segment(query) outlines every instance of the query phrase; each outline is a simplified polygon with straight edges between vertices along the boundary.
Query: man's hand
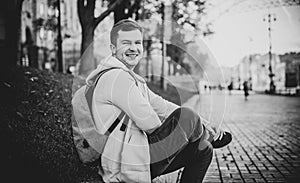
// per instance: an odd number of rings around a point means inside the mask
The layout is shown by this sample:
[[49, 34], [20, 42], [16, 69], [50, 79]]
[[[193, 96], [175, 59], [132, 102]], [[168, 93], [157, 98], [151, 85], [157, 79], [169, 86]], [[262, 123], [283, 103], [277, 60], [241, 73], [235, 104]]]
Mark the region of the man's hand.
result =
[[225, 133], [225, 131], [224, 130], [220, 128], [213, 127], [212, 127], [214, 131], [215, 129], [215, 133], [213, 139], [215, 142], [217, 139], [221, 140], [219, 139], [223, 139], [222, 138]]
[[212, 126], [212, 125], [207, 123], [205, 124], [204, 125], [209, 132], [209, 137], [210, 135], [209, 139], [214, 140], [214, 141], [218, 139], [221, 139], [223, 136], [225, 132], [224, 130], [219, 127]]

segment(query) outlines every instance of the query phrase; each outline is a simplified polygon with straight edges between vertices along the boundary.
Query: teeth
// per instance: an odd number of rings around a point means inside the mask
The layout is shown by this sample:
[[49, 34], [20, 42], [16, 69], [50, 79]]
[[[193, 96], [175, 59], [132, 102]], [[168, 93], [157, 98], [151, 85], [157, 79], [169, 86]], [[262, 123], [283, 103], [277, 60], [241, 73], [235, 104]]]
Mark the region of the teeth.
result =
[[126, 54], [126, 56], [132, 58], [130, 59], [135, 59], [137, 56], [137, 54]]
[[131, 59], [135, 59], [136, 55], [131, 55], [129, 56]]

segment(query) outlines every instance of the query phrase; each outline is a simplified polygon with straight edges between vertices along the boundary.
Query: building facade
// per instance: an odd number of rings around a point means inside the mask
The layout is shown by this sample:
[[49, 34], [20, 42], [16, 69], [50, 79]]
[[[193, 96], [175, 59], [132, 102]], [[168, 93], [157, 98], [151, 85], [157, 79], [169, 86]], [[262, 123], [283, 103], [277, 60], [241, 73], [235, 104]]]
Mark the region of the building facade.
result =
[[[53, 71], [56, 70], [57, 64], [57, 30], [58, 12], [55, 6], [49, 4], [49, 0], [24, 0], [22, 8], [21, 21], [20, 52], [21, 52], [20, 65], [34, 67], [40, 69], [48, 69]], [[61, 12], [61, 31], [62, 37], [63, 59], [64, 70], [65, 72], [70, 65], [75, 65], [80, 55], [81, 31], [77, 13], [77, 5], [75, 0], [60, 0]]]
[[[232, 78], [234, 85], [234, 89], [242, 89], [242, 85], [244, 81], [248, 81], [250, 89], [257, 91], [268, 91], [270, 87], [270, 80], [269, 73], [270, 75], [269, 66], [269, 55], [267, 54], [262, 55], [258, 54], [252, 54], [254, 55], [245, 56], [238, 65], [232, 68]], [[285, 90], [285, 64], [280, 59], [278, 55], [272, 54], [271, 66], [274, 74], [273, 80], [277, 90]]]
[[285, 65], [285, 69], [284, 67], [285, 73], [285, 87], [293, 92], [299, 92], [300, 86], [300, 53], [290, 53], [288, 54], [282, 55], [281, 54], [280, 59]]
[[[261, 92], [268, 91], [270, 88], [269, 54], [259, 55], [261, 54], [252, 54], [254, 55], [246, 56], [242, 59], [239, 64], [232, 68], [231, 74], [234, 85], [234, 89], [242, 89], [242, 83], [247, 80], [252, 90]], [[298, 91], [300, 87], [300, 53], [291, 53], [283, 55], [272, 54], [271, 66], [274, 74], [273, 80], [276, 88], [276, 93], [294, 93]]]

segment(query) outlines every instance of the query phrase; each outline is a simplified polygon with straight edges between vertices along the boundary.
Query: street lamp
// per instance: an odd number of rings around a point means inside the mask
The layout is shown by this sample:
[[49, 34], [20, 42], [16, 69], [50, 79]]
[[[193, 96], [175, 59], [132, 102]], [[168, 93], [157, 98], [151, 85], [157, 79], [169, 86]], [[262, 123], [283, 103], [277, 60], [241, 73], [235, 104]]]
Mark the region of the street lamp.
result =
[[[248, 76], [249, 84], [249, 89], [252, 90], [252, 84], [253, 86], [252, 80], [253, 76], [252, 78], [252, 63], [253, 61], [252, 54], [250, 51], [249, 58], [249, 69], [248, 67], [249, 71], [249, 78]], [[249, 45], [251, 52], [252, 50], [252, 45], [253, 39], [250, 35], [249, 38]]]
[[[167, 28], [165, 25], [166, 21], [171, 21], [170, 19], [171, 13], [170, 8], [173, 8], [171, 7], [172, 1], [170, 0], [163, 0], [162, 2], [161, 0], [162, 25], [162, 31], [161, 35], [162, 45], [162, 57], [161, 76], [161, 88], [165, 90], [166, 88], [166, 83], [164, 80], [165, 64], [167, 48], [166, 45], [166, 41], [169, 41], [170, 39], [170, 35], [167, 35], [172, 33], [170, 33], [170, 31], [171, 26], [169, 23]], [[167, 32], [167, 34], [165, 33]]]
[[160, 81], [161, 87], [164, 91], [165, 89], [164, 72], [164, 65], [166, 53], [165, 40], [164, 38], [165, 34], [164, 36], [165, 29], [164, 25], [165, 21], [165, 6], [163, 0], [161, 4], [162, 18], [162, 31], [161, 35], [162, 47], [162, 58], [161, 75]]
[[275, 91], [275, 87], [276, 87], [274, 83], [273, 78], [275, 75], [272, 70], [272, 44], [271, 29], [272, 31], [271, 26], [273, 21], [276, 21], [276, 15], [274, 14], [268, 13], [263, 19], [263, 21], [267, 21], [268, 22], [268, 26], [269, 42], [269, 73], [270, 83], [270, 87], [269, 91], [270, 93], [274, 93]]
[[63, 70], [63, 66], [62, 49], [62, 43], [61, 26], [61, 13], [60, 4], [60, 0], [57, 0], [57, 5], [58, 15], [57, 19], [58, 17], [58, 31], [57, 29], [58, 33], [57, 41], [58, 49], [57, 53], [58, 65], [58, 72], [63, 72], [64, 68]]

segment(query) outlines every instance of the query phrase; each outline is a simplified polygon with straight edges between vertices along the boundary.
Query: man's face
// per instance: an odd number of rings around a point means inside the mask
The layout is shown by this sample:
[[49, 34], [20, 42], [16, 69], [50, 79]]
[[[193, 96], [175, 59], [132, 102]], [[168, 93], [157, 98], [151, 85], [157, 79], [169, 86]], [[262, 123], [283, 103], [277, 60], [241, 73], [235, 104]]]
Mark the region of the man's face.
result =
[[131, 31], [120, 31], [118, 32], [118, 36], [116, 41], [116, 45], [111, 45], [111, 48], [112, 52], [116, 57], [118, 59], [123, 63], [130, 69], [133, 69], [138, 63], [141, 60], [143, 52], [142, 33], [138, 30], [133, 30]]

